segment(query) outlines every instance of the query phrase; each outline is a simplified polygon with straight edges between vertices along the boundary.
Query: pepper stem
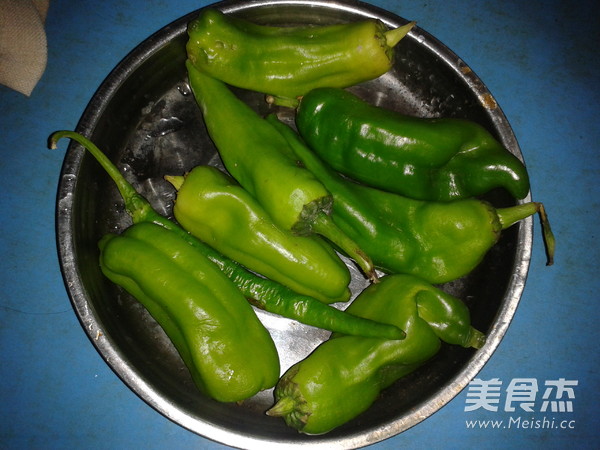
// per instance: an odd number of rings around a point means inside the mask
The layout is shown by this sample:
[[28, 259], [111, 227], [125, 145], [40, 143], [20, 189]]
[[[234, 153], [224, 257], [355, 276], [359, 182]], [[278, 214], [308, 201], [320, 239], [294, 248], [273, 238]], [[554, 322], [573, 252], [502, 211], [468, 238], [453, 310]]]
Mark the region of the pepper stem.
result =
[[389, 30], [384, 33], [386, 41], [387, 46], [391, 48], [396, 46], [408, 33], [416, 24], [415, 20], [397, 28]]
[[320, 235], [326, 238], [336, 245], [351, 258], [352, 258], [370, 280], [375, 283], [378, 282], [378, 277], [371, 259], [361, 250], [357, 244], [340, 229], [335, 224], [329, 215], [322, 211], [313, 216], [310, 229], [315, 233]]
[[118, 169], [94, 143], [77, 132], [64, 130], [55, 132], [49, 137], [48, 146], [51, 149], [56, 149], [57, 143], [61, 138], [68, 138], [77, 142], [90, 152], [108, 174], [115, 183], [124, 201], [126, 210], [132, 219], [133, 223], [150, 222], [161, 226], [177, 234], [192, 245], [201, 248], [214, 263], [223, 268], [223, 265], [216, 253], [209, 247], [200, 241], [191, 237], [185, 230], [170, 220], [159, 214], [143, 196], [137, 192], [133, 186], [125, 179]]
[[265, 96], [265, 100], [269, 105], [273, 105], [292, 108], [294, 109], [298, 107], [300, 102], [300, 98], [296, 98], [280, 96], [269, 94]]
[[50, 149], [56, 149], [58, 141], [62, 138], [68, 138], [77, 142], [90, 152], [115, 183], [125, 203], [125, 207], [132, 218], [134, 223], [145, 221], [153, 220], [155, 216], [160, 216], [153, 209], [148, 201], [136, 191], [134, 187], [125, 179], [118, 169], [98, 147], [92, 142], [77, 132], [71, 131], [56, 131], [49, 138], [48, 145]]
[[543, 204], [539, 202], [530, 202], [505, 208], [498, 208], [496, 212], [503, 230], [513, 225], [519, 221], [534, 214], [538, 213], [542, 229], [543, 238], [546, 250], [547, 260], [546, 266], [552, 265], [554, 261], [555, 245], [555, 238], [553, 233]]
[[[308, 204], [314, 208], [308, 214], [308, 219], [298, 222], [302, 226], [308, 224], [311, 231], [328, 239], [354, 260], [368, 278], [374, 283], [378, 282], [378, 277], [371, 259], [354, 241], [335, 224], [331, 218], [320, 206]], [[305, 159], [305, 155], [311, 155], [311, 153], [301, 140], [297, 133], [288, 126], [280, 121], [275, 114], [270, 114], [266, 120], [274, 126], [286, 140], [296, 156], [304, 163]]]
[[182, 176], [166, 175], [165, 174], [164, 179], [172, 185], [178, 191], [179, 191], [184, 183], [186, 177]]
[[296, 402], [293, 397], [289, 396], [284, 396], [277, 401], [270, 409], [266, 411], [266, 415], [273, 417], [282, 417], [294, 412], [296, 406]]
[[471, 327], [469, 337], [466, 342], [464, 346], [466, 348], [471, 348], [480, 349], [485, 344], [486, 340], [486, 335], [481, 332], [475, 328]]

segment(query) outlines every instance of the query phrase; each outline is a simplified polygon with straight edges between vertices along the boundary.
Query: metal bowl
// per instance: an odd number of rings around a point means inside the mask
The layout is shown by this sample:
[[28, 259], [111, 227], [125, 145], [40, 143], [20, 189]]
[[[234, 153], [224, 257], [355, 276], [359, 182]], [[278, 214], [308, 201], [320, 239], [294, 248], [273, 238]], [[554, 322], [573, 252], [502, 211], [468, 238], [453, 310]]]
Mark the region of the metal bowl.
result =
[[[98, 264], [98, 239], [107, 232], [120, 232], [131, 224], [115, 186], [95, 161], [73, 142], [68, 148], [59, 182], [57, 205], [57, 233], [60, 261], [68, 292], [83, 328], [101, 355], [120, 378], [145, 401], [169, 419], [202, 436], [232, 446], [269, 448], [285, 444], [331, 448], [358, 448], [389, 438], [426, 419], [461, 391], [489, 359], [505, 333], [519, 301], [528, 271], [532, 241], [532, 222], [531, 218], [508, 230], [479, 267], [467, 277], [444, 285], [444, 289], [464, 299], [471, 309], [474, 326], [488, 334], [488, 343], [479, 351], [446, 345], [430, 363], [386, 389], [373, 406], [354, 420], [323, 436], [305, 436], [286, 426], [283, 421], [263, 414], [273, 403], [272, 391], [264, 392], [239, 405], [219, 403], [199, 394], [170, 341], [141, 305], [102, 276]], [[218, 155], [205, 130], [201, 115], [187, 84], [185, 66], [186, 24], [199, 12], [194, 12], [165, 27], [138, 46], [111, 72], [91, 100], [76, 130], [92, 139], [113, 160], [132, 183], [164, 215], [171, 216], [174, 191], [163, 179], [164, 174], [181, 174], [199, 164], [221, 165]], [[427, 117], [461, 117], [476, 121], [492, 132], [511, 152], [521, 157], [521, 152], [505, 116], [482, 82], [459, 57], [426, 32], [415, 27], [398, 47], [394, 69], [378, 79], [354, 88], [372, 101], [403, 112]], [[377, 17], [392, 28], [407, 23], [405, 19], [366, 4], [349, 1], [277, 1], [225, 2], [212, 5], [226, 12], [265, 24], [322, 24]], [[271, 332], [280, 351], [282, 371], [311, 352], [329, 333], [260, 311], [256, 312]], [[269, 109], [261, 94], [239, 91], [245, 100], [263, 114]], [[515, 204], [504, 192], [491, 192], [487, 197], [496, 207]], [[354, 273], [352, 287], [355, 294], [366, 285], [360, 274]]]

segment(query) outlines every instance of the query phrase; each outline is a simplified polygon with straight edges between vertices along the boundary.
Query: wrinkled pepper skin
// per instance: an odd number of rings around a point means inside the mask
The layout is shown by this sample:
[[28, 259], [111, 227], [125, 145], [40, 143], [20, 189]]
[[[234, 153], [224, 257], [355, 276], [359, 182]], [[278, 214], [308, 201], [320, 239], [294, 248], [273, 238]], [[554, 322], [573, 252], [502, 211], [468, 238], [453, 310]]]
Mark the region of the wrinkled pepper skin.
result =
[[353, 23], [325, 26], [274, 27], [258, 25], [213, 9], [205, 9], [188, 26], [187, 55], [194, 66], [208, 74], [231, 85], [280, 97], [293, 99], [318, 86], [346, 87], [379, 77], [391, 68], [394, 57], [394, 47], [415, 23], [391, 31], [380, 21], [371, 19]]
[[314, 90], [304, 96], [297, 111], [296, 122], [299, 132], [313, 150], [337, 171], [368, 185], [416, 199], [439, 201], [447, 201], [482, 195], [496, 188], [505, 188], [514, 198], [523, 199], [529, 193], [529, 178], [525, 167], [519, 159], [507, 150], [483, 127], [471, 121], [453, 118], [427, 119], [408, 116], [372, 105], [346, 90], [324, 88]]
[[368, 278], [376, 279], [376, 274], [370, 258], [334, 224], [330, 216], [332, 196], [310, 171], [298, 165], [296, 157], [285, 138], [269, 123], [239, 98], [222, 82], [196, 69], [188, 59], [186, 63], [191, 90], [201, 110], [208, 134], [217, 148], [226, 169], [240, 185], [254, 197], [279, 227], [299, 235], [319, 234], [334, 243], [356, 262]]
[[265, 211], [252, 196], [230, 177], [215, 167], [198, 166], [183, 177], [166, 177], [170, 182], [179, 187], [174, 207], [174, 217], [185, 229], [227, 257], [233, 259], [249, 269], [286, 286], [301, 294], [311, 296], [325, 303], [344, 302], [350, 299], [350, 272], [330, 246], [318, 237], [310, 236], [297, 236], [276, 226]]
[[176, 347], [199, 389], [207, 395], [221, 402], [234, 402], [241, 401], [275, 385], [280, 373], [279, 358], [272, 338], [257, 317], [251, 306], [231, 281], [207, 258], [172, 232], [152, 223], [140, 223], [132, 226], [120, 235], [107, 235], [100, 242], [101, 255], [100, 262], [102, 271], [110, 280], [119, 285], [140, 301], [161, 326]]
[[351, 420], [370, 407], [381, 391], [403, 376], [413, 371], [435, 355], [441, 346], [441, 341], [466, 347], [480, 348], [485, 342], [485, 336], [471, 326], [468, 308], [458, 299], [415, 277], [408, 275], [389, 275], [381, 278], [379, 283], [373, 284], [364, 290], [348, 308], [354, 314], [394, 324], [404, 329], [407, 335], [404, 341], [396, 341], [336, 335], [316, 348], [308, 357], [294, 365], [282, 376], [275, 389], [275, 404], [266, 414], [283, 417], [288, 425], [305, 434], [323, 434]]
[[[365, 247], [378, 267], [389, 273], [405, 273], [418, 276], [434, 284], [445, 283], [467, 275], [477, 267], [491, 248], [498, 242], [503, 227], [495, 208], [487, 202], [474, 199], [467, 199], [450, 202], [430, 202], [415, 200], [398, 195], [374, 189], [345, 180], [340, 181], [346, 185], [349, 196], [337, 205], [333, 215], [335, 223]], [[356, 205], [361, 205], [361, 213], [357, 213]]]
[[341, 176], [319, 158], [290, 127], [279, 121], [272, 113], [267, 118], [287, 139], [301, 163], [313, 173], [333, 195], [334, 201], [331, 215], [336, 225], [370, 255], [375, 266], [388, 273], [405, 273], [418, 276], [433, 284], [445, 283], [466, 275], [478, 266], [492, 246], [496, 244], [503, 230], [533, 214], [540, 212], [549, 261], [551, 265], [554, 252], [554, 238], [541, 203], [531, 202], [505, 208], [495, 208], [488, 202], [476, 199], [464, 199], [446, 202], [421, 201], [360, 184]]

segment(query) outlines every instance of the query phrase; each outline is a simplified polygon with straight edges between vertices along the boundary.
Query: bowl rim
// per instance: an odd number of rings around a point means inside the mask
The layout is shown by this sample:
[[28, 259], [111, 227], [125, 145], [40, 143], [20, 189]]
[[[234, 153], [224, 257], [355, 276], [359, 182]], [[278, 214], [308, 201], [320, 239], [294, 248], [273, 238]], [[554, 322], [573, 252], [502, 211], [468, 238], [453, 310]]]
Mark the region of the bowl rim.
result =
[[[431, 397], [400, 417], [392, 419], [372, 429], [367, 433], [358, 433], [333, 439], [323, 435], [312, 440], [265, 440], [211, 424], [189, 415], [165, 398], [150, 385], [131, 363], [124, 359], [110, 336], [102, 335], [102, 327], [79, 279], [80, 272], [74, 255], [73, 218], [73, 194], [77, 181], [77, 172], [84, 154], [78, 144], [71, 142], [65, 155], [59, 179], [56, 206], [56, 230], [59, 261], [67, 292], [77, 316], [89, 339], [106, 363], [125, 384], [150, 406], [175, 423], [205, 438], [230, 446], [244, 448], [273, 448], [285, 445], [315, 448], [358, 448], [373, 444], [400, 434], [434, 414], [459, 394], [485, 365], [501, 342], [517, 309], [525, 284], [530, 263], [533, 234], [533, 221], [531, 217], [524, 220], [519, 226], [517, 238], [519, 245], [516, 250], [511, 279], [504, 295], [504, 299], [488, 333], [486, 344], [471, 357], [465, 366]], [[349, 0], [344, 1], [292, 0], [224, 1], [208, 5], [183, 16], [154, 33], [128, 53], [107, 76], [92, 97], [75, 130], [87, 137], [92, 133], [106, 106], [122, 84], [143, 62], [186, 30], [187, 23], [202, 10], [210, 7], [231, 13], [273, 5], [301, 6], [343, 9], [359, 16], [379, 18], [388, 26], [398, 26], [408, 22], [400, 16], [370, 4]], [[485, 85], [461, 59], [437, 39], [419, 27], [414, 27], [407, 37], [418, 41], [456, 73], [480, 99], [504, 144], [523, 161], [520, 148], [504, 113]], [[532, 200], [530, 194], [518, 203]]]

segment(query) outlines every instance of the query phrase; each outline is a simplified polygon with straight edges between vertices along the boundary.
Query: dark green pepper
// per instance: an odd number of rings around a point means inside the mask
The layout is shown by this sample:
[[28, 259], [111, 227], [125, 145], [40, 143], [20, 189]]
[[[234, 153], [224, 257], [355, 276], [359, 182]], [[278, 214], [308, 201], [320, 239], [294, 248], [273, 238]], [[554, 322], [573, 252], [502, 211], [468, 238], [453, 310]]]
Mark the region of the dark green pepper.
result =
[[302, 164], [312, 172], [332, 194], [334, 198], [332, 216], [335, 223], [370, 255], [375, 265], [388, 273], [406, 273], [418, 276], [434, 284], [447, 282], [468, 274], [480, 263], [487, 252], [498, 240], [502, 230], [531, 215], [539, 213], [541, 219], [549, 266], [553, 262], [555, 241], [542, 203], [532, 202], [505, 208], [495, 208], [487, 202], [476, 199], [465, 199], [448, 202], [428, 202], [409, 198], [356, 183], [341, 176], [319, 158], [290, 127], [280, 122], [273, 114], [266, 118], [285, 136]]
[[350, 271], [328, 244], [316, 236], [297, 236], [276, 226], [264, 210], [251, 195], [230, 177], [215, 167], [198, 166], [183, 177], [164, 177], [178, 189], [174, 210], [174, 217], [187, 231], [210, 245], [225, 256], [238, 262], [251, 270], [289, 287], [300, 294], [311, 296], [325, 303], [344, 302], [350, 299]]
[[298, 165], [293, 151], [277, 130], [235, 95], [224, 83], [197, 70], [188, 59], [186, 63], [191, 89], [201, 109], [208, 133], [218, 150], [225, 167], [238, 183], [252, 195], [282, 229], [290, 230], [299, 235], [320, 234], [339, 247], [358, 264], [368, 278], [376, 279], [376, 274], [370, 258], [334, 224], [329, 215], [333, 200], [331, 195], [312, 173]]
[[481, 195], [495, 188], [504, 188], [517, 199], [525, 198], [529, 191], [529, 178], [524, 165], [518, 158], [503, 147], [486, 129], [472, 121], [453, 118], [427, 119], [408, 116], [369, 104], [350, 92], [340, 89], [315, 89], [303, 97], [297, 112], [296, 121], [299, 132], [313, 150], [335, 169], [344, 174], [366, 184], [409, 197], [423, 200], [446, 201]]
[[406, 340], [395, 341], [347, 336], [335, 336], [317, 347], [308, 357], [292, 366], [282, 377], [275, 388], [275, 404], [266, 414], [283, 418], [288, 425], [306, 434], [320, 434], [325, 433], [349, 421], [370, 407], [381, 391], [423, 364], [437, 353], [441, 345], [440, 341], [465, 347], [480, 348], [485, 342], [485, 336], [470, 325], [470, 312], [462, 301], [434, 287], [420, 279], [409, 275], [389, 275], [381, 278], [379, 283], [372, 284], [361, 293], [348, 308], [354, 314], [402, 327], [406, 332]]
[[189, 370], [195, 383], [202, 392], [218, 401], [227, 402], [241, 401], [275, 385], [280, 375], [279, 357], [273, 340], [237, 287], [209, 259], [174, 233], [158, 225], [146, 222], [133, 225], [120, 235], [108, 234], [100, 242], [100, 265], [105, 276], [135, 297], [159, 323], [178, 351]]
[[359, 317], [327, 305], [311, 297], [298, 294], [281, 284], [262, 277], [249, 271], [236, 262], [224, 256], [186, 231], [174, 222], [158, 214], [144, 197], [137, 193], [133, 187], [123, 176], [112, 162], [90, 141], [80, 134], [69, 131], [57, 131], [50, 136], [49, 147], [56, 148], [57, 141], [64, 137], [72, 139], [80, 144], [91, 153], [115, 183], [124, 201], [126, 210], [135, 224], [148, 222], [158, 225], [172, 232], [189, 245], [195, 248], [216, 265], [238, 288], [250, 303], [259, 308], [305, 324], [331, 331], [354, 335], [392, 339], [403, 339], [406, 334], [395, 326]]
[[231, 85], [293, 100], [318, 86], [346, 87], [379, 77], [391, 68], [394, 57], [394, 48], [413, 26], [414, 22], [390, 31], [380, 20], [369, 19], [351, 23], [326, 26], [309, 26], [279, 27], [258, 25], [213, 9], [205, 9], [188, 26], [187, 55], [194, 66], [206, 73]]

